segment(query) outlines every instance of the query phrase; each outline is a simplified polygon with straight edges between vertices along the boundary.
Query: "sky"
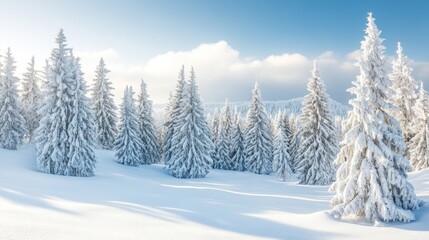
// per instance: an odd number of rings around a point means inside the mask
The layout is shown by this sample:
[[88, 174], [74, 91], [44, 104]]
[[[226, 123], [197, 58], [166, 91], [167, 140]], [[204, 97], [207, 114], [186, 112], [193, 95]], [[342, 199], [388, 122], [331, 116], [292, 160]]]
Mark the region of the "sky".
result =
[[92, 84], [95, 70], [100, 58], [104, 58], [107, 66], [111, 71], [109, 76], [113, 83], [117, 100], [122, 96], [125, 85], [131, 85], [137, 91], [141, 78], [147, 82], [149, 94], [155, 103], [166, 103], [169, 94], [174, 88], [179, 70], [183, 64], [187, 72], [194, 66], [201, 95], [204, 101], [221, 102], [227, 98], [231, 101], [248, 101], [251, 97], [251, 91], [255, 82], [259, 83], [264, 100], [283, 100], [304, 96], [313, 61], [318, 59], [321, 77], [324, 81], [329, 95], [336, 100], [346, 104], [351, 95], [346, 90], [356, 77], [357, 69], [354, 65], [364, 34], [367, 13], [372, 11], [385, 42], [388, 67], [395, 56], [396, 44], [400, 41], [414, 71], [413, 77], [429, 86], [429, 0], [359, 0], [295, 0], [152, 0], [129, 1], [97, 0], [67, 0], [10, 1], [0, 0], [0, 52], [3, 56], [9, 46], [17, 62], [17, 76], [21, 77], [31, 57], [35, 56], [37, 65], [41, 70], [55, 43], [55, 38], [60, 28], [64, 29], [69, 45], [80, 58], [87, 83]]

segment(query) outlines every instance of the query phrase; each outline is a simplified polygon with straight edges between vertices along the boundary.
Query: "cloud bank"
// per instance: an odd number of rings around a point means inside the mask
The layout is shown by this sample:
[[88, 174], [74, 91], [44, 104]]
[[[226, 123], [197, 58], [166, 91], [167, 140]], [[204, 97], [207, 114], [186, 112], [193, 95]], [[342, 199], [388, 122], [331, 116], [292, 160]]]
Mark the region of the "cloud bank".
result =
[[[137, 92], [139, 83], [142, 78], [147, 82], [149, 94], [156, 103], [166, 103], [169, 95], [174, 89], [179, 70], [183, 64], [188, 74], [192, 65], [195, 69], [201, 96], [204, 101], [223, 101], [227, 98], [231, 101], [246, 101], [250, 99], [253, 86], [258, 81], [264, 100], [283, 100], [302, 96], [306, 94], [306, 86], [312, 66], [313, 58], [297, 53], [286, 53], [278, 55], [270, 55], [263, 59], [247, 58], [240, 56], [240, 52], [232, 47], [225, 41], [221, 41], [214, 43], [202, 44], [188, 51], [171, 51], [154, 57], [142, 64], [130, 65], [121, 64], [121, 58], [126, 58], [112, 48], [96, 52], [76, 52], [77, 56], [81, 57], [83, 69], [89, 84], [93, 82], [95, 67], [102, 56], [111, 72], [109, 76], [115, 86], [115, 93], [118, 103], [126, 85], [131, 85]], [[321, 76], [324, 80], [329, 95], [336, 100], [345, 103], [350, 97], [346, 90], [355, 78], [358, 70], [354, 65], [356, 56], [360, 53], [356, 50], [344, 56], [340, 56], [331, 51], [324, 52], [315, 58], [319, 63]], [[411, 62], [412, 66], [415, 70], [414, 75], [417, 80], [428, 80], [429, 72], [429, 62]]]

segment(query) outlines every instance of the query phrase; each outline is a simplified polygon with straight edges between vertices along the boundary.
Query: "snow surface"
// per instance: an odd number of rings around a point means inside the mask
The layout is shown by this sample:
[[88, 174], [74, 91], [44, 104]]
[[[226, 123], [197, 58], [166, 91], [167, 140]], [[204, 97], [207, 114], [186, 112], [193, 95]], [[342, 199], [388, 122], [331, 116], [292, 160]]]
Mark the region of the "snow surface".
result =
[[[35, 158], [35, 149], [29, 144], [16, 151], [0, 150], [0, 239], [10, 240], [21, 239], [74, 239], [78, 240], [95, 239], [283, 239], [429, 239], [429, 206], [424, 206], [416, 212], [416, 221], [407, 224], [399, 223], [367, 223], [356, 219], [338, 220], [328, 215], [329, 201], [334, 194], [327, 191], [328, 186], [316, 186], [298, 185], [296, 178], [283, 183], [276, 177], [243, 172], [212, 170], [205, 179], [177, 179], [169, 176], [162, 165], [146, 165], [138, 167], [125, 166], [115, 162], [113, 151], [96, 151], [98, 162], [94, 177], [84, 178], [53, 175], [42, 173], [37, 170]], [[417, 195], [425, 201], [429, 201], [429, 169], [410, 174], [410, 182], [414, 185]]]

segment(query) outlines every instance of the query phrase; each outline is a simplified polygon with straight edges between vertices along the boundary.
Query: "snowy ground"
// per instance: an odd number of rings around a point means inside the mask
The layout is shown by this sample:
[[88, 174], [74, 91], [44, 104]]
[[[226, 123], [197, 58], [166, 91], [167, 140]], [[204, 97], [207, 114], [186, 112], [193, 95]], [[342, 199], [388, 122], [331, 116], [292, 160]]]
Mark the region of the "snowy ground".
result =
[[[416, 213], [417, 221], [406, 224], [377, 224], [344, 222], [331, 218], [327, 213], [332, 193], [327, 191], [328, 187], [297, 185], [295, 180], [285, 183], [279, 182], [275, 176], [261, 176], [247, 172], [213, 171], [204, 179], [190, 180], [176, 179], [166, 174], [162, 165], [133, 167], [123, 166], [114, 162], [112, 152], [104, 151], [97, 152], [98, 162], [95, 177], [81, 178], [50, 175], [38, 172], [35, 165], [33, 148], [25, 145], [20, 151], [0, 150], [0, 240], [17, 239], [93, 239], [254, 239], [425, 239], [429, 239], [429, 206], [425, 206]], [[418, 173], [411, 174], [410, 178], [420, 198], [429, 202], [429, 169]]]

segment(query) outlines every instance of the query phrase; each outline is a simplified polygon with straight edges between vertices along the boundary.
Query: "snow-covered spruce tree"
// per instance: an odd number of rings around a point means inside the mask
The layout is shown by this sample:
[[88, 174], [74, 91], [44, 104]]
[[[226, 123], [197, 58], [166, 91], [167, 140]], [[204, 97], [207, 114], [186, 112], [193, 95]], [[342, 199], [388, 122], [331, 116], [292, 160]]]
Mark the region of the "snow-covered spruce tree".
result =
[[300, 183], [314, 185], [326, 185], [331, 183], [335, 178], [335, 169], [333, 165], [333, 161], [338, 151], [338, 144], [336, 134], [336, 130], [333, 117], [330, 112], [328, 99], [323, 82], [319, 75], [317, 63], [315, 60], [312, 72], [312, 76], [309, 80], [307, 87], [309, 92], [305, 97], [303, 101], [302, 113], [300, 116], [299, 134], [300, 142], [296, 162], [296, 171], [299, 175]]
[[360, 72], [349, 91], [356, 97], [349, 102], [352, 106], [351, 113], [347, 121], [348, 129], [341, 144], [341, 149], [335, 161], [336, 164], [341, 164], [337, 172], [337, 180], [330, 188], [337, 192], [331, 201], [333, 208], [332, 213], [335, 217], [352, 216], [363, 217], [368, 220], [397, 221], [409, 222], [415, 219], [412, 210], [419, 208], [421, 201], [416, 197], [413, 186], [407, 180], [407, 171], [412, 169], [404, 155], [405, 146], [398, 122], [389, 114], [393, 106], [387, 102], [388, 95], [392, 93], [390, 80], [386, 77], [384, 47], [375, 20], [370, 12], [368, 19], [365, 38], [361, 43], [360, 55], [357, 62]]
[[23, 76], [22, 83], [22, 101], [23, 105], [22, 114], [24, 118], [26, 123], [26, 127], [27, 131], [26, 138], [30, 143], [34, 135], [35, 131], [39, 124], [41, 117], [38, 113], [39, 108], [42, 100], [42, 97], [39, 85], [41, 80], [39, 76], [39, 72], [35, 68], [35, 61], [34, 57], [32, 57], [26, 72]]
[[164, 133], [164, 137], [162, 145], [162, 159], [166, 165], [169, 161], [173, 153], [173, 148], [178, 147], [177, 143], [173, 137], [177, 128], [178, 122], [178, 118], [183, 112], [182, 108], [184, 99], [184, 90], [186, 86], [185, 76], [184, 71], [184, 66], [182, 65], [176, 85], [175, 92], [169, 104], [168, 112], [166, 114], [164, 125], [165, 132]]
[[253, 91], [253, 95], [246, 118], [245, 129], [245, 144], [246, 166], [246, 170], [259, 174], [269, 174], [272, 172], [273, 150], [273, 144], [270, 126], [270, 121], [266, 113], [264, 105], [262, 101], [261, 94], [257, 82]]
[[237, 117], [233, 122], [233, 124], [231, 130], [231, 146], [230, 157], [233, 164], [233, 170], [241, 171], [245, 171], [246, 169], [245, 165], [244, 142], [244, 136], [240, 122], [240, 119]]
[[167, 171], [173, 176], [179, 178], [201, 178], [207, 175], [212, 164], [212, 160], [210, 156], [214, 149], [213, 143], [210, 137], [210, 130], [207, 122], [205, 116], [197, 89], [194, 72], [192, 68], [190, 80], [185, 88], [181, 109], [183, 110], [177, 119], [177, 129], [174, 133], [173, 139], [179, 147], [173, 149], [172, 156], [166, 167]]
[[133, 94], [132, 88], [127, 86], [124, 92], [123, 102], [120, 107], [120, 114], [119, 132], [117, 138], [115, 142], [115, 152], [116, 160], [118, 163], [130, 166], [136, 166], [139, 164], [143, 146], [143, 143], [140, 138], [140, 134], [139, 127], [137, 111]]
[[215, 142], [215, 147], [216, 155], [217, 155], [216, 159], [213, 159], [213, 168], [216, 169], [228, 170], [232, 170], [234, 169], [234, 165], [230, 157], [230, 149], [231, 147], [230, 142], [228, 138], [226, 127], [224, 127], [224, 123], [225, 122], [221, 121], [219, 122], [218, 131], [219, 131]]
[[230, 107], [230, 106], [227, 99], [225, 102], [225, 104], [222, 110], [220, 122], [221, 120], [222, 124], [222, 125], [226, 135], [227, 140], [229, 143], [231, 138], [230, 134], [232, 126], [232, 119]]
[[149, 98], [146, 88], [145, 82], [141, 79], [140, 94], [138, 100], [138, 118], [140, 133], [140, 138], [143, 143], [142, 154], [141, 153], [140, 164], [149, 164], [156, 163], [160, 161], [160, 153], [158, 141], [157, 136], [157, 132], [152, 114], [152, 102]]
[[0, 80], [2, 87], [0, 90], [0, 147], [11, 150], [16, 150], [18, 145], [21, 144], [23, 136], [26, 133], [25, 120], [21, 114], [21, 103], [18, 94], [17, 84], [18, 78], [14, 76], [15, 69], [14, 65], [15, 61], [9, 48], [5, 58], [4, 71]]
[[211, 118], [211, 126], [210, 126], [212, 133], [212, 141], [215, 142], [218, 135], [219, 129], [219, 124], [221, 120], [221, 118], [220, 114], [219, 109], [216, 108]]
[[429, 167], [429, 103], [427, 94], [424, 89], [422, 82], [421, 85], [419, 95], [414, 108], [415, 110], [415, 117], [412, 119], [411, 124], [413, 127], [413, 137], [410, 141], [409, 149], [410, 155], [410, 162], [412, 166], [414, 171], [418, 171]]
[[94, 80], [95, 82], [92, 87], [92, 91], [93, 109], [95, 115], [96, 133], [96, 138], [98, 146], [104, 149], [112, 149], [113, 147], [117, 132], [117, 117], [116, 112], [117, 108], [114, 102], [114, 96], [112, 92], [114, 88], [110, 85], [112, 85], [111, 81], [107, 77], [107, 75], [110, 71], [106, 67], [104, 60], [101, 58], [96, 70], [96, 76]]
[[[404, 53], [400, 43], [398, 41], [397, 48], [397, 58], [392, 63], [392, 72], [389, 76], [392, 82], [392, 89], [394, 93], [391, 97], [391, 100], [396, 107], [399, 107], [394, 111], [394, 115], [400, 123], [401, 128], [406, 145], [408, 150], [412, 136], [412, 129], [411, 120], [415, 118], [413, 107], [415, 104], [417, 97], [417, 85], [411, 74], [412, 74], [412, 70], [409, 66], [408, 60]], [[407, 156], [409, 156], [408, 151], [407, 152]]]
[[278, 129], [274, 140], [273, 167], [273, 171], [280, 177], [282, 181], [286, 181], [292, 173], [290, 166], [290, 156], [288, 151], [289, 149], [289, 138], [288, 140], [286, 125], [284, 124], [280, 124]]
[[292, 134], [289, 151], [291, 159], [290, 164], [293, 173], [296, 173], [297, 165], [299, 163], [298, 158], [298, 153], [300, 141], [300, 134], [299, 121], [299, 117], [294, 115], [293, 115], [291, 119], [291, 126]]
[[67, 168], [64, 175], [86, 177], [94, 175], [94, 171], [96, 160], [94, 149], [96, 144], [95, 139], [95, 129], [94, 118], [92, 110], [92, 103], [86, 95], [87, 91], [87, 86], [82, 73], [79, 58], [75, 58], [71, 55], [70, 60], [72, 75], [72, 87], [70, 96], [71, 102], [71, 106], [68, 118], [69, 123], [67, 132], [68, 138]]
[[71, 105], [71, 93], [74, 88], [72, 77], [72, 73], [70, 61], [69, 49], [67, 48], [66, 39], [62, 29], [61, 29], [56, 39], [57, 47], [52, 50], [45, 89], [45, 98], [39, 113], [42, 117], [39, 126], [36, 131], [37, 163], [40, 170], [47, 173], [64, 175], [66, 173], [68, 158], [68, 127], [70, 119]]

